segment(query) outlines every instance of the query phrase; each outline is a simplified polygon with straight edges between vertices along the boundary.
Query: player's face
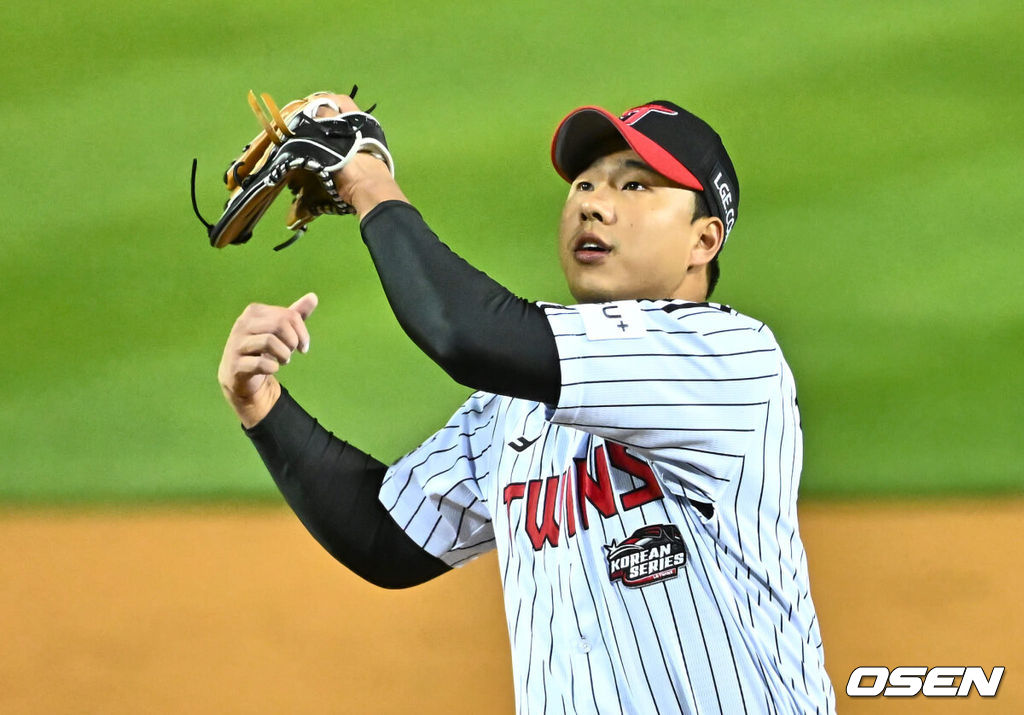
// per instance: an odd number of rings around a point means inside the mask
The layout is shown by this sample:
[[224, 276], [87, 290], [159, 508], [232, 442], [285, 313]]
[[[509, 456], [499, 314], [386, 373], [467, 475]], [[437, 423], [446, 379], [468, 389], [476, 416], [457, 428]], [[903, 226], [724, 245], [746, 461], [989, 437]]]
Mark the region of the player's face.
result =
[[683, 298], [703, 301], [704, 295], [696, 285], [691, 268], [691, 252], [700, 239], [700, 224], [692, 221], [695, 194], [654, 171], [630, 148], [600, 157], [574, 180], [562, 212], [559, 233], [559, 258], [572, 295], [578, 302], [601, 302], [614, 300]]

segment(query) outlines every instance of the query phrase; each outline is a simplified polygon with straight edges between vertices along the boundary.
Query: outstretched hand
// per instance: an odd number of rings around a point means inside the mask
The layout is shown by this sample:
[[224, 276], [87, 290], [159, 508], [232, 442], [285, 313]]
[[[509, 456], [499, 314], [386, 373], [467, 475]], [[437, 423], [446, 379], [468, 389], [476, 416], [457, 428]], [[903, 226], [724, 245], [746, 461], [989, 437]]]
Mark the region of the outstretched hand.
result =
[[[371, 153], [360, 152], [341, 169], [333, 174], [341, 198], [355, 208], [360, 220], [382, 201], [393, 200], [408, 201], [393, 177], [391, 171], [385, 163]], [[362, 111], [349, 95], [327, 94], [324, 98], [332, 100], [341, 113]], [[322, 106], [317, 111], [317, 117], [339, 116], [339, 113], [329, 106]]]
[[[322, 98], [332, 100], [343, 113], [362, 111], [357, 105], [353, 99], [348, 95], [325, 93]], [[337, 116], [338, 113], [329, 107], [325, 106], [318, 109], [317, 116], [324, 117]]]
[[235, 322], [227, 340], [218, 371], [218, 377], [224, 396], [236, 412], [246, 428], [252, 427], [265, 417], [280, 396], [281, 388], [274, 376], [283, 364], [288, 364], [294, 351], [309, 352], [310, 336], [305, 322], [317, 306], [318, 299], [315, 293], [307, 293], [287, 308], [255, 303], [248, 306]]

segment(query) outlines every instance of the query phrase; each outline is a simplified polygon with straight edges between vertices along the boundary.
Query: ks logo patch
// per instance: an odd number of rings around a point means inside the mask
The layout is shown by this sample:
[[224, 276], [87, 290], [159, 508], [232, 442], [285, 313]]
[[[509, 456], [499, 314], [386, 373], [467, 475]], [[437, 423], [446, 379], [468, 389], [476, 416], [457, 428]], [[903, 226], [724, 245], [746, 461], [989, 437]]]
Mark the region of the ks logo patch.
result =
[[628, 538], [618, 544], [613, 540], [611, 544], [605, 546], [609, 568], [609, 577], [612, 582], [619, 580], [626, 586], [632, 588], [639, 588], [677, 576], [679, 568], [684, 566], [687, 558], [685, 544], [676, 525], [648, 525], [637, 530]]

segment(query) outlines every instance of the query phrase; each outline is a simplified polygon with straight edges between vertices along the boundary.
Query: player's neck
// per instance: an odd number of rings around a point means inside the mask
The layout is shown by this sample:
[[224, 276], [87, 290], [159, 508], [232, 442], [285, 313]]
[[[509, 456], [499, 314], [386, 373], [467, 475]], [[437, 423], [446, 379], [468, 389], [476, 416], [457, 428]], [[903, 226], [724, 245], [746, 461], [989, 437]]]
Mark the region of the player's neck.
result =
[[683, 300], [691, 302], [701, 302], [706, 301], [708, 285], [706, 276], [702, 275], [700, 276], [688, 275], [687, 278], [670, 297], [674, 300]]

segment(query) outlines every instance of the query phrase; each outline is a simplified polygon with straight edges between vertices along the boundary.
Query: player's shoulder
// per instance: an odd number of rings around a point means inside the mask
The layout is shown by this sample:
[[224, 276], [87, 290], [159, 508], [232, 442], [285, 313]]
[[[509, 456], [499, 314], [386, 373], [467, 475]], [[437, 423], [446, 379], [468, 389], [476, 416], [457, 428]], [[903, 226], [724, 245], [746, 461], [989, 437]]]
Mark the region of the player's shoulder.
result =
[[650, 301], [644, 307], [648, 332], [662, 332], [685, 341], [690, 345], [699, 346], [707, 352], [726, 356], [740, 354], [759, 355], [765, 359], [774, 360], [779, 351], [779, 347], [772, 332], [763, 321], [740, 312], [731, 306], [722, 303], [673, 300], [669, 301]]
[[764, 322], [754, 317], [745, 314], [726, 304], [711, 302], [697, 302], [681, 300], [662, 300], [660, 301], [640, 301], [644, 313], [656, 320], [666, 320], [685, 325], [704, 335], [716, 334], [720, 331], [749, 332], [770, 335], [770, 331]]
[[540, 301], [536, 304], [549, 316], [575, 315], [587, 310], [595, 310], [607, 313], [614, 312], [615, 308], [628, 306], [655, 320], [665, 316], [680, 322], [684, 320], [703, 323], [729, 322], [747, 327], [761, 328], [765, 323], [746, 315], [725, 304], [710, 302], [698, 302], [683, 300], [653, 300], [641, 299], [613, 301], [605, 303], [571, 305]]
[[538, 303], [557, 329], [563, 325], [567, 331], [576, 320], [582, 321], [588, 339], [641, 337], [641, 335], [701, 338], [714, 343], [754, 343], [767, 347], [775, 344], [774, 335], [763, 321], [742, 313], [730, 306], [722, 303], [679, 300], [624, 300], [597, 304], [564, 305], [552, 303]]

